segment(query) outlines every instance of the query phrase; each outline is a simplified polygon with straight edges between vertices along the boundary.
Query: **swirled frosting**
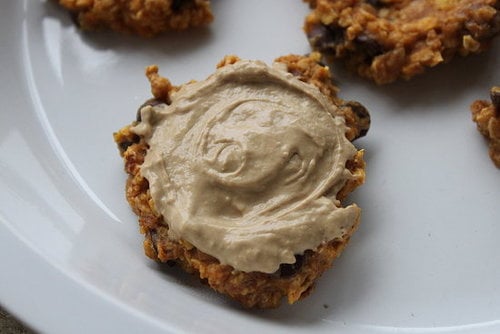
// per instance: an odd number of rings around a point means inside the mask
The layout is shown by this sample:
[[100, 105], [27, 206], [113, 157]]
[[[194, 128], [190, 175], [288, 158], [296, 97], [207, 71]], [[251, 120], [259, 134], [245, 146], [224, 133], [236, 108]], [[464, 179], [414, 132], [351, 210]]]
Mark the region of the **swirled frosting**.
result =
[[189, 83], [171, 96], [171, 103], [143, 107], [140, 112], [142, 121], [132, 129], [144, 137], [150, 146], [140, 172], [149, 182], [150, 192], [157, 210], [162, 214], [172, 238], [188, 241], [200, 250], [241, 271], [275, 272], [282, 263], [295, 263], [295, 254], [300, 254], [309, 249], [315, 249], [322, 243], [342, 237], [350, 231], [359, 215], [359, 209], [355, 204], [342, 208], [335, 196], [351, 175], [345, 164], [356, 152], [355, 147], [346, 139], [344, 119], [334, 115], [336, 107], [315, 87], [300, 81], [278, 66], [268, 66], [262, 62], [242, 60], [222, 67], [204, 81]]

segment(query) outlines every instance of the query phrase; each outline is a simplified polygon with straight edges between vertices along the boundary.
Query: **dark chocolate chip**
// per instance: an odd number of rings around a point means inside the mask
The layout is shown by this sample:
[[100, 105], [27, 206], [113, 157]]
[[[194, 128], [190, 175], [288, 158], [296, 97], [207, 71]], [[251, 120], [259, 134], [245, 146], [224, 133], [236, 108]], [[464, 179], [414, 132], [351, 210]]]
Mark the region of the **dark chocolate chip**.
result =
[[350, 107], [356, 115], [358, 117], [361, 119], [370, 119], [370, 115], [368, 111], [361, 103], [354, 101], [347, 101], [345, 104], [345, 105]]
[[354, 101], [347, 101], [342, 105], [338, 108], [350, 108], [357, 118], [357, 126], [355, 126], [359, 129], [359, 133], [355, 139], [365, 136], [368, 132], [371, 123], [371, 119], [370, 115], [368, 111], [361, 103]]
[[280, 277], [288, 277], [292, 276], [297, 273], [298, 269], [299, 271], [302, 266], [303, 262], [303, 255], [295, 255], [295, 259], [296, 259], [295, 263], [291, 264], [281, 264], [280, 267]]
[[379, 8], [384, 6], [384, 3], [382, 1], [378, 0], [367, 0], [367, 3], [371, 5], [376, 8]]
[[135, 143], [136, 142], [130, 141], [124, 141], [119, 143], [119, 148], [121, 152], [125, 152], [128, 148], [129, 147]]
[[363, 137], [367, 135], [365, 134], [367, 134], [369, 129], [368, 128], [365, 128], [361, 129], [361, 130], [358, 137], [357, 138]]
[[490, 95], [493, 107], [494, 107], [497, 115], [500, 115], [500, 86], [496, 86], [490, 89]]
[[78, 27], [80, 27], [79, 16], [78, 12], [70, 12], [70, 18], [73, 23]]
[[365, 60], [369, 63], [377, 56], [383, 53], [384, 51], [383, 47], [374, 39], [369, 36], [365, 34], [361, 34], [356, 37], [354, 41], [357, 46], [366, 56]]
[[177, 12], [186, 7], [193, 4], [193, 1], [191, 0], [173, 0], [172, 2], [171, 9], [175, 12]]
[[138, 109], [136, 115], [136, 119], [139, 123], [140, 122], [142, 121], [140, 112], [143, 107], [148, 106], [155, 106], [163, 103], [165, 102], [152, 98], [143, 103]]
[[344, 41], [344, 31], [342, 28], [335, 26], [329, 26], [321, 24], [317, 24], [309, 31], [308, 36], [309, 41], [312, 46], [316, 49], [323, 52], [333, 52], [336, 46]]

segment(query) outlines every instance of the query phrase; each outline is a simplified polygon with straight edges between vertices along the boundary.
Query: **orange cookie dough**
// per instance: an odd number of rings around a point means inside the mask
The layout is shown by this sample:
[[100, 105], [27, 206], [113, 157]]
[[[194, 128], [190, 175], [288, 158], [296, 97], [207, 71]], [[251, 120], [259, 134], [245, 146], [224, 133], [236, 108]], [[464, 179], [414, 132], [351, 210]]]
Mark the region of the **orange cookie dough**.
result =
[[118, 32], [136, 34], [141, 36], [150, 37], [168, 30], [183, 30], [188, 28], [201, 26], [209, 24], [213, 19], [209, 0], [87, 0], [59, 0], [60, 4], [66, 8], [74, 15], [76, 23], [84, 30], [95, 30], [110, 29]]
[[329, 58], [340, 59], [353, 71], [380, 84], [387, 84], [399, 78], [409, 79], [429, 68], [449, 61], [456, 55], [464, 56], [481, 52], [487, 49], [492, 39], [500, 30], [500, 0], [331, 0], [307, 0], [313, 9], [306, 19], [304, 29], [313, 48], [321, 52]]
[[497, 167], [500, 168], [500, 86], [495, 86], [490, 91], [491, 102], [489, 101], [480, 100], [474, 101], [471, 107], [473, 121], [476, 122], [478, 130], [489, 142], [489, 154], [492, 160]]
[[[199, 276], [201, 280], [217, 291], [233, 298], [246, 307], [271, 308], [279, 306], [284, 297], [292, 304], [312, 292], [316, 281], [341, 253], [360, 222], [359, 210], [355, 209], [351, 221], [340, 236], [323, 242], [316, 246], [293, 255], [293, 260], [279, 265], [275, 268], [263, 266], [267, 259], [259, 256], [259, 248], [267, 245], [257, 244], [240, 254], [253, 256], [261, 260], [243, 262], [244, 268], [264, 268], [265, 271], [236, 269], [227, 263], [234, 260], [238, 267], [241, 263], [240, 258], [234, 256], [223, 263], [216, 257], [208, 254], [178, 235], [178, 228], [171, 219], [183, 216], [180, 209], [168, 219], [160, 213], [153, 196], [154, 192], [149, 181], [144, 177], [150, 167], [144, 168], [151, 145], [156, 145], [151, 138], [148, 143], [147, 136], [151, 128], [141, 123], [154, 121], [155, 115], [144, 112], [162, 104], [167, 108], [175, 104], [180, 94], [186, 94], [185, 86], [198, 83], [192, 82], [179, 87], [172, 85], [169, 80], [159, 75], [157, 66], [149, 66], [146, 72], [154, 98], [146, 102], [141, 108], [136, 121], [115, 133], [114, 137], [125, 163], [125, 170], [129, 175], [126, 186], [126, 197], [134, 212], [138, 215], [141, 233], [145, 235], [144, 248], [146, 255], [154, 260], [178, 265], [188, 272]], [[249, 98], [245, 98], [235, 103], [228, 101], [231, 111], [226, 114], [224, 104], [216, 103], [199, 117], [208, 117], [207, 125], [194, 136], [197, 141], [213, 140], [216, 149], [202, 147], [200, 152], [209, 157], [203, 161], [221, 172], [216, 177], [225, 177], [239, 168], [240, 149], [247, 144], [232, 145], [228, 139], [213, 138], [212, 129], [216, 127], [219, 121], [224, 122], [222, 133], [228, 136], [240, 136], [239, 131], [232, 132], [232, 127], [241, 123], [242, 128], [252, 132], [245, 136], [255, 145], [259, 145], [259, 141], [251, 141], [254, 134], [271, 123], [267, 116], [253, 120], [253, 112], [245, 119], [246, 102], [261, 98], [260, 93]], [[276, 63], [287, 70], [280, 69], [297, 85], [299, 80], [333, 104], [335, 113], [333, 117], [343, 119], [346, 143], [366, 134], [370, 125], [370, 115], [360, 103], [341, 100], [336, 94], [338, 88], [333, 84], [329, 69], [319, 63], [319, 53], [308, 56], [289, 55], [276, 59]], [[241, 213], [232, 209], [246, 210], [245, 204], [229, 202], [223, 205], [211, 199], [228, 197], [218, 195], [236, 183], [237, 189], [233, 197], [249, 196], [246, 179], [240, 175], [221, 185], [213, 186], [217, 179], [213, 179], [203, 187], [191, 191], [191, 184], [179, 189], [176, 196], [170, 196], [171, 192], [159, 197], [160, 201], [182, 205], [196, 197], [190, 210], [208, 218], [204, 223], [211, 224], [212, 215], [204, 216], [205, 211], [221, 211], [220, 220], [239, 219]], [[363, 183], [365, 178], [365, 164], [363, 160], [363, 151], [355, 149], [345, 164], [346, 179], [340, 184], [329, 189], [325, 195], [333, 198], [339, 209], [343, 209], [342, 203], [348, 194]], [[174, 154], [161, 165], [172, 173], [167, 180], [173, 193], [177, 180], [189, 164], [177, 170], [172, 166]], [[218, 65], [218, 71], [248, 64], [234, 56], [226, 56]], [[300, 150], [290, 156], [289, 161], [273, 179], [287, 174], [292, 163], [292, 170], [297, 171], [296, 157], [308, 155]], [[218, 233], [212, 234], [207, 232], [197, 239], [201, 246], [218, 247], [210, 242], [210, 237], [219, 238]], [[179, 113], [189, 127], [196, 127], [191, 120], [183, 118], [191, 109], [192, 98], [178, 106], [187, 109]], [[265, 197], [269, 189], [254, 186], [249, 192]], [[199, 155], [189, 148], [177, 153], [181, 156], [187, 155], [196, 160]], [[276, 199], [272, 198], [252, 207], [261, 211], [269, 208], [268, 204]], [[170, 131], [168, 141], [189, 139], [190, 133], [180, 137]], [[254, 156], [269, 149], [267, 144], [257, 149], [247, 148]], [[300, 137], [294, 129], [289, 136], [300, 138], [296, 143], [311, 142], [307, 137]], [[250, 89], [254, 83], [259, 85], [262, 79], [257, 79], [240, 90]], [[220, 242], [225, 242], [235, 230], [229, 229]], [[279, 109], [281, 103], [277, 97], [270, 104]], [[272, 118], [281, 125], [287, 116]], [[191, 192], [190, 198], [184, 201], [181, 192]], [[289, 213], [278, 216], [287, 221]], [[252, 167], [253, 171], [260, 172], [260, 168]], [[174, 126], [171, 131], [178, 131], [179, 127]], [[265, 109], [269, 104], [258, 104]], [[303, 178], [304, 173], [293, 174]], [[209, 90], [208, 97], [215, 95]], [[267, 133], [271, 138], [275, 133]], [[279, 210], [272, 206], [271, 211]], [[314, 163], [321, 165], [319, 160]]]

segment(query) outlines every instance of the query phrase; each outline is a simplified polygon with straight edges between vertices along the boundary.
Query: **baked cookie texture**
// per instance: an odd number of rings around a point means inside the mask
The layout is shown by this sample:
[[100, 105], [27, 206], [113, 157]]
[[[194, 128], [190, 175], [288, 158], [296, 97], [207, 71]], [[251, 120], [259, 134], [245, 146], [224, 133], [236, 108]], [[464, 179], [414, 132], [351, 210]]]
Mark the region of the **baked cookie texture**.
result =
[[489, 154], [496, 167], [500, 168], [500, 86], [496, 86], [490, 89], [490, 95], [491, 101], [481, 100], [477, 100], [472, 103], [471, 108], [473, 121], [477, 124], [477, 127], [480, 132], [489, 142]]
[[349, 69], [380, 84], [390, 83], [400, 78], [409, 79], [429, 68], [449, 61], [457, 55], [463, 56], [479, 53], [487, 49], [492, 39], [500, 30], [500, 0], [304, 0], [310, 4], [312, 11], [306, 18], [304, 28], [312, 47], [321, 52], [328, 58], [342, 60]]
[[108, 29], [123, 33], [135, 34], [146, 37], [150, 37], [169, 30], [183, 30], [192, 27], [208, 25], [213, 19], [209, 0], [59, 0], [59, 3], [73, 14], [76, 22], [82, 29], [90, 31]]
[[[126, 197], [131, 207], [139, 218], [140, 232], [145, 235], [144, 246], [145, 255], [154, 260], [178, 265], [188, 272], [198, 275], [202, 281], [218, 292], [225, 294], [238, 301], [245, 307], [254, 308], [273, 308], [279, 306], [284, 297], [291, 304], [310, 294], [317, 279], [331, 266], [334, 259], [338, 257], [346, 246], [353, 232], [357, 229], [360, 217], [358, 216], [351, 230], [340, 240], [333, 240], [322, 244], [314, 250], [306, 250], [302, 255], [296, 255], [296, 262], [292, 264], [282, 264], [275, 273], [249, 272], [238, 271], [228, 265], [221, 264], [216, 258], [204, 253], [189, 243], [183, 240], [176, 241], [169, 237], [169, 228], [157, 212], [149, 191], [148, 181], [141, 175], [140, 169], [148, 150], [145, 139], [130, 131], [135, 122], [115, 133], [114, 137], [124, 161], [128, 179], [126, 185]], [[333, 83], [329, 68], [319, 63], [320, 55], [316, 53], [308, 56], [289, 55], [275, 59], [277, 62], [285, 64], [289, 72], [301, 80], [315, 86], [339, 108], [337, 112], [345, 117], [347, 128], [346, 136], [350, 141], [365, 135], [370, 125], [370, 116], [366, 109], [357, 102], [344, 101], [337, 96], [338, 89]], [[154, 98], [144, 104], [153, 105], [160, 103], [170, 103], [170, 94], [181, 88], [171, 84], [169, 80], [159, 75], [157, 66], [149, 66], [145, 72], [150, 82]], [[337, 194], [337, 199], [343, 201], [347, 195], [364, 182], [365, 176], [365, 163], [363, 159], [363, 151], [359, 150], [346, 165], [352, 176]], [[221, 67], [238, 62], [239, 58], [235, 56], [226, 56], [216, 67]]]

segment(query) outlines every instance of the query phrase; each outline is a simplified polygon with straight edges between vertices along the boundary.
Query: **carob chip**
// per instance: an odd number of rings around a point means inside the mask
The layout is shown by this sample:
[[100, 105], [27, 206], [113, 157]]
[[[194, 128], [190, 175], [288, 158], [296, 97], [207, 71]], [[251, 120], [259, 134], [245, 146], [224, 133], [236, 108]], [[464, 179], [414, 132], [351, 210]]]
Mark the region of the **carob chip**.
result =
[[351, 109], [354, 114], [357, 118], [356, 122], [357, 126], [355, 127], [359, 130], [359, 134], [352, 140], [362, 137], [366, 135], [370, 127], [371, 123], [371, 119], [370, 115], [368, 111], [361, 103], [354, 101], [347, 101], [338, 107], [341, 109], [347, 108]]
[[136, 141], [123, 141], [118, 144], [119, 145], [119, 149], [122, 153], [126, 151], [131, 145], [135, 144], [139, 141], [139, 137], [138, 136]]
[[378, 0], [367, 0], [368, 3], [374, 7], [378, 8], [383, 7], [384, 3], [382, 1]]
[[288, 277], [292, 276], [297, 273], [298, 270], [302, 267], [304, 255], [295, 255], [295, 259], [296, 259], [295, 263], [291, 264], [281, 264], [280, 267], [280, 277]]
[[184, 7], [186, 7], [193, 4], [194, 1], [190, 0], [173, 0], [172, 3], [171, 7], [173, 11], [179, 11]]
[[165, 103], [155, 98], [152, 98], [143, 103], [138, 109], [136, 115], [136, 119], [139, 123], [140, 122], [142, 121], [140, 112], [143, 107], [147, 106], [151, 106], [153, 107], [160, 104]]
[[490, 95], [493, 107], [494, 107], [496, 115], [500, 115], [500, 86], [494, 86], [496, 87], [492, 87], [490, 91]]
[[370, 64], [375, 56], [381, 55], [384, 51], [383, 47], [373, 38], [363, 33], [355, 38], [355, 42], [360, 50], [362, 50], [365, 55], [365, 60]]
[[343, 30], [339, 27], [335, 27], [319, 24], [314, 26], [308, 34], [308, 38], [312, 46], [320, 51], [326, 52], [329, 51], [334, 51], [336, 45], [342, 43], [344, 39], [344, 34]]

